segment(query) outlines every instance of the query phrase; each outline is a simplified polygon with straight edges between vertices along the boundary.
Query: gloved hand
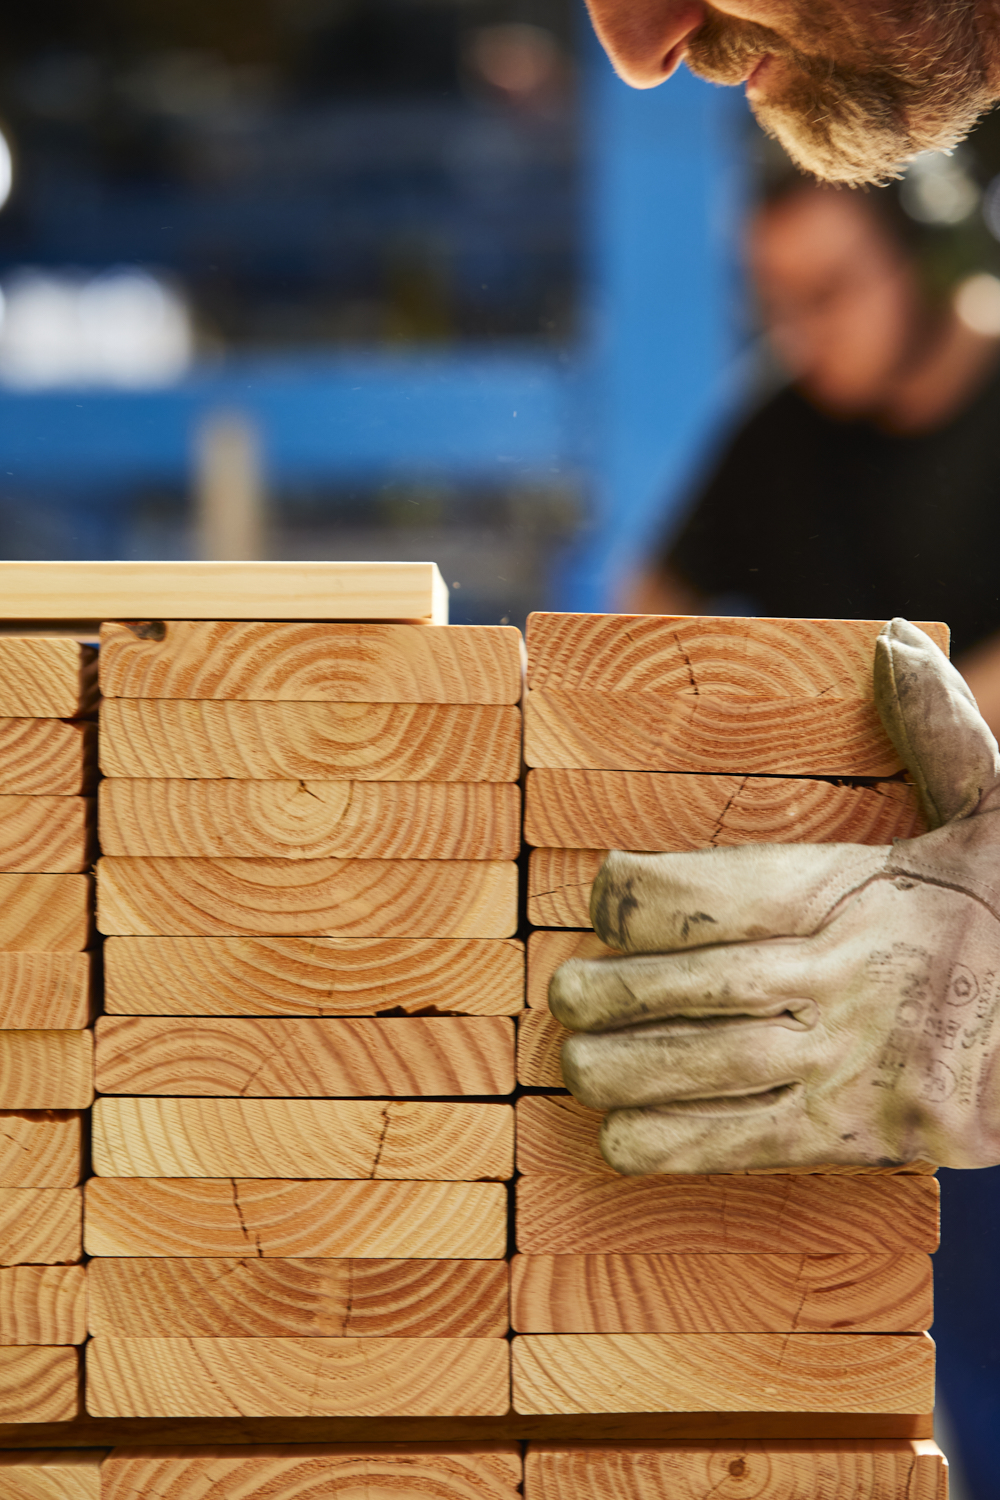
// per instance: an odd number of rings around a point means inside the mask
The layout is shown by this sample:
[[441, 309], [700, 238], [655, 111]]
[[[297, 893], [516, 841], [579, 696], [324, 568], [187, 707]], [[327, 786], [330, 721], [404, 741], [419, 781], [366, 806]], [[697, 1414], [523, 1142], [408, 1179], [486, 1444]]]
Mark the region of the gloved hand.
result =
[[721, 1172], [758, 1168], [893, 1164], [922, 1158], [956, 1168], [1000, 1163], [1000, 758], [997, 745], [960, 676], [924, 632], [898, 618], [884, 628], [875, 647], [875, 697], [884, 725], [916, 784], [932, 832], [885, 848], [850, 845], [753, 845], [656, 856], [611, 852], [594, 885], [590, 912], [598, 936], [627, 956], [565, 962], [550, 982], [550, 1009], [575, 1034], [562, 1047], [565, 1083], [582, 1104], [607, 1112], [600, 1149], [621, 1173]]

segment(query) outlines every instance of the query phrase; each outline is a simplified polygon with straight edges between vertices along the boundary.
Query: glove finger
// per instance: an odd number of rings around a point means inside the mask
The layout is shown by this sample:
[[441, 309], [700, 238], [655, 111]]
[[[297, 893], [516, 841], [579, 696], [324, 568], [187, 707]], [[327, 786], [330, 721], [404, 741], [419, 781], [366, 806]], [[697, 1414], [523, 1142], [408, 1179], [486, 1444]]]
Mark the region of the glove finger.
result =
[[725, 1021], [681, 1022], [676, 1028], [654, 1027], [599, 1034], [578, 1032], [563, 1043], [561, 1058], [564, 1082], [579, 1102], [592, 1109], [607, 1110], [722, 1097], [736, 1098], [794, 1085], [802, 1080], [809, 1063], [808, 1029], [792, 1019], [739, 1023]]
[[574, 1031], [599, 1032], [644, 1022], [679, 1017], [734, 1016], [770, 1017], [790, 1010], [797, 1015], [813, 1012], [820, 981], [814, 944], [810, 940], [794, 938], [752, 944], [724, 945], [671, 954], [646, 954], [623, 957], [568, 960], [555, 971], [548, 990], [550, 1010], [563, 1025]]
[[847, 1160], [844, 1144], [827, 1136], [808, 1118], [802, 1089], [789, 1089], [753, 1100], [705, 1102], [684, 1107], [617, 1110], [608, 1115], [601, 1129], [600, 1148], [609, 1165], [625, 1175], [640, 1175], [659, 1173], [713, 1173], [821, 1167]]
[[980, 713], [970, 690], [944, 654], [924, 632], [906, 620], [895, 618], [886, 625], [876, 641], [874, 675], [875, 701], [886, 732], [914, 779], [930, 828], [971, 814], [1000, 774], [1000, 753], [994, 736]]
[[885, 865], [888, 849], [845, 844], [815, 845], [753, 844], [670, 854], [633, 854], [612, 850], [594, 881], [590, 913], [597, 934], [605, 943], [624, 952], [661, 952], [781, 936], [805, 936], [816, 930], [831, 908], [847, 893], [870, 880]]

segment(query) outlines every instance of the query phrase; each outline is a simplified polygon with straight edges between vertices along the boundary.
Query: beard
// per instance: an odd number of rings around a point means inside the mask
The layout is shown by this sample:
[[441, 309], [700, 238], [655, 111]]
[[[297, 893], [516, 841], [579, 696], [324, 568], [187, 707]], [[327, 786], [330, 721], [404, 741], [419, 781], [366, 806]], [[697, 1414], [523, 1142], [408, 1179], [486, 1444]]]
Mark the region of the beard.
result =
[[[898, 0], [882, 38], [872, 40], [872, 16], [855, 26], [840, 5], [835, 15], [809, 0], [803, 34], [792, 43], [765, 26], [711, 11], [688, 45], [685, 60], [693, 73], [717, 84], [739, 84], [767, 52], [779, 63], [777, 87], [750, 104], [761, 128], [778, 140], [794, 161], [820, 179], [853, 185], [885, 183], [919, 152], [954, 147], [993, 101], [984, 70], [983, 49], [970, 4], [963, 0]], [[847, 41], [848, 54], [864, 59], [863, 64], [831, 62]]]

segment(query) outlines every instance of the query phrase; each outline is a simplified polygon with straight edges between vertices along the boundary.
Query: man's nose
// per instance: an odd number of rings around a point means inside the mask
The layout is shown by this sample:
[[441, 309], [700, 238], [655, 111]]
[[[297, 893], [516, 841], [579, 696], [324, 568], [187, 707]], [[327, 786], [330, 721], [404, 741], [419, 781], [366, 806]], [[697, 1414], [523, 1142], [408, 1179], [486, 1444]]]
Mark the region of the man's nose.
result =
[[672, 74], [682, 59], [688, 39], [705, 21], [705, 6], [701, 0], [587, 0], [594, 27], [619, 76], [634, 88], [651, 88], [660, 84]]

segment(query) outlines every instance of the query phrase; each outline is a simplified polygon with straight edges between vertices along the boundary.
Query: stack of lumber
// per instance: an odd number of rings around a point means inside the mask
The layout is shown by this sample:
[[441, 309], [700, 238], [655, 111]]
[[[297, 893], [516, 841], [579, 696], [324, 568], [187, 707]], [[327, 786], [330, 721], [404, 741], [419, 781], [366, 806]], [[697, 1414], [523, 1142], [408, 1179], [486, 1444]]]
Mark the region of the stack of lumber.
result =
[[175, 621], [102, 627], [98, 926], [105, 935], [105, 1012], [97, 1026], [92, 1180], [87, 1188], [90, 1330], [87, 1409], [101, 1417], [491, 1416], [508, 1411], [507, 1182], [513, 1175], [514, 1017], [523, 1006], [523, 948], [515, 941], [520, 837], [521, 636], [501, 628]]
[[0, 635], [0, 1422], [65, 1421], [80, 1414], [78, 1347], [86, 1338], [85, 1288], [82, 1261], [82, 1196], [84, 1113], [93, 1099], [92, 989], [91, 977], [92, 879], [96, 753], [97, 670], [95, 649], [68, 637]]
[[[513, 1401], [519, 1413], [706, 1412], [837, 1413], [897, 1419], [898, 1436], [919, 1435], [915, 1418], [932, 1410], [931, 1262], [938, 1235], [938, 1183], [930, 1171], [620, 1178], [605, 1165], [596, 1145], [600, 1118], [560, 1091], [559, 1049], [565, 1034], [545, 1008], [549, 978], [566, 957], [609, 954], [590, 929], [589, 888], [606, 850], [669, 851], [748, 841], [884, 842], [922, 829], [912, 787], [892, 778], [902, 769], [877, 720], [871, 686], [874, 641], [882, 622], [788, 621], [540, 614], [528, 621], [528, 690], [525, 701], [526, 841], [530, 844], [528, 1010], [520, 1022], [518, 1077], [529, 1092], [518, 1100], [518, 1254], [512, 1267]], [[533, 1490], [579, 1492], [571, 1457], [538, 1454]], [[602, 1457], [608, 1476], [594, 1491], [618, 1493], [610, 1456]], [[925, 627], [947, 648], [944, 627]]]

